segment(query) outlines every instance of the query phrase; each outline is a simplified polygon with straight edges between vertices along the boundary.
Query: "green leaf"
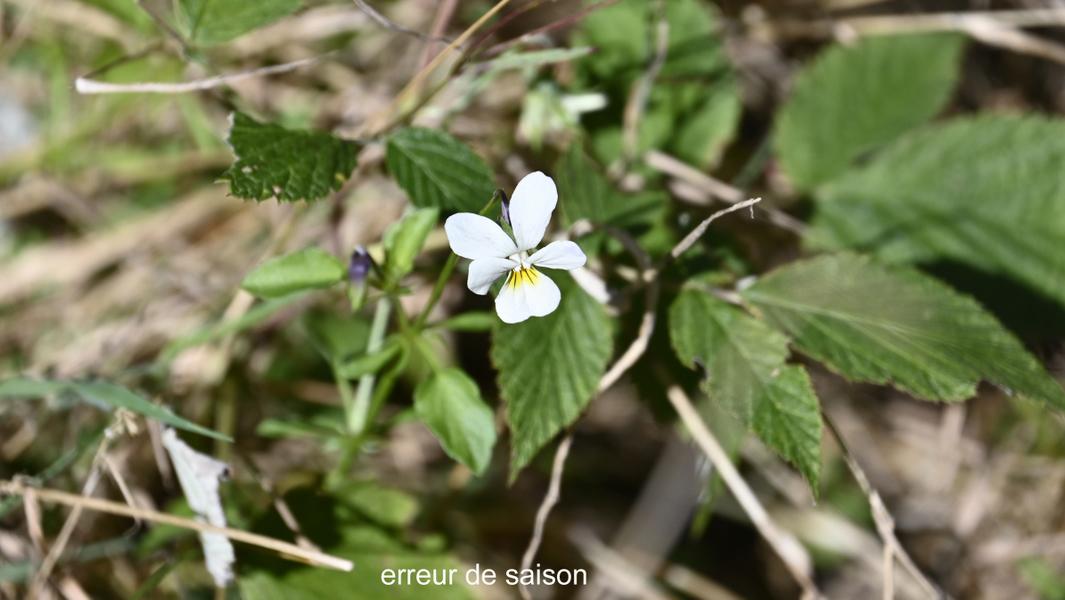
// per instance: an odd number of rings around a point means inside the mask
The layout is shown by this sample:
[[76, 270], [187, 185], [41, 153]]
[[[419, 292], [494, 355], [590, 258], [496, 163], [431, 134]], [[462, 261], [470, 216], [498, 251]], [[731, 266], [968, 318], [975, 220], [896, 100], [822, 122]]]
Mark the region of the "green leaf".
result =
[[179, 429], [226, 441], [233, 441], [229, 437], [191, 422], [121, 386], [103, 381], [82, 382], [55, 380], [40, 380], [22, 377], [16, 377], [0, 382], [0, 398], [40, 398], [59, 393], [71, 393], [79, 397], [84, 401], [102, 408], [118, 408], [125, 409]]
[[178, 26], [184, 36], [191, 42], [198, 45], [212, 45], [227, 42], [243, 34], [271, 23], [296, 11], [301, 5], [300, 0], [180, 0], [176, 3]]
[[420, 207], [436, 207], [451, 211], [478, 212], [491, 197], [495, 189], [494, 179], [491, 171], [479, 156], [463, 143], [443, 131], [421, 128], [404, 128], [388, 137], [386, 159], [388, 168], [398, 183], [405, 191], [414, 205]]
[[733, 77], [727, 77], [718, 82], [710, 83], [701, 90], [705, 97], [701, 104], [690, 114], [685, 117], [673, 143], [677, 155], [685, 161], [704, 168], [715, 166], [728, 143], [734, 136], [738, 127], [742, 108], [738, 85]]
[[573, 144], [567, 153], [561, 156], [555, 166], [555, 177], [559, 192], [559, 205], [568, 224], [583, 219], [602, 224], [626, 225], [645, 217], [663, 204], [663, 197], [657, 194], [628, 195], [617, 191], [600, 171], [598, 166], [585, 154], [578, 144]]
[[356, 166], [358, 145], [321, 132], [290, 130], [275, 124], [261, 123], [242, 113], [234, 112], [228, 140], [237, 160], [222, 174], [222, 178], [229, 181], [231, 194], [241, 198], [259, 200], [274, 198], [283, 201], [316, 200], [340, 189]]
[[497, 324], [493, 337], [491, 355], [498, 372], [499, 387], [506, 406], [506, 418], [512, 434], [511, 463], [511, 480], [553, 436], [576, 420], [592, 397], [612, 351], [611, 325], [604, 308], [575, 285], [568, 275], [551, 273], [563, 293], [560, 305], [553, 314], [514, 325]]
[[785, 365], [788, 355], [787, 338], [761, 322], [701, 291], [685, 290], [675, 300], [670, 310], [670, 335], [677, 355], [688, 367], [705, 369], [704, 389], [710, 399], [720, 403], [747, 425], [770, 447], [799, 469], [817, 495], [820, 467], [820, 448], [822, 427], [819, 404], [806, 371], [800, 366]]
[[378, 524], [388, 527], [397, 528], [409, 526], [419, 512], [419, 504], [417, 499], [401, 490], [385, 487], [373, 481], [363, 481], [348, 484], [334, 491], [334, 495], [345, 507], [349, 507]]
[[932, 400], [957, 401], [973, 396], [981, 379], [1060, 409], [1065, 409], [1065, 391], [1002, 325], [971, 298], [958, 293], [934, 279], [911, 268], [890, 268], [863, 257], [843, 254], [795, 262], [774, 271], [743, 292], [743, 297], [761, 312], [770, 323], [789, 333], [803, 352], [823, 362], [849, 379], [881, 384], [889, 383], [918, 397]]
[[433, 373], [418, 385], [414, 393], [414, 404], [416, 413], [435, 435], [448, 455], [467, 466], [478, 475], [483, 474], [489, 463], [496, 436], [492, 411], [482, 398], [477, 384], [458, 368], [445, 368]]
[[449, 318], [432, 326], [458, 332], [482, 332], [491, 330], [497, 320], [495, 313], [490, 311], [470, 311]]
[[660, 76], [666, 80], [719, 74], [732, 71], [720, 34], [721, 23], [719, 13], [713, 5], [695, 0], [670, 0], [666, 5], [666, 18], [669, 28], [666, 60]]
[[843, 172], [856, 158], [892, 140], [905, 131], [923, 123], [940, 111], [948, 100], [958, 76], [963, 38], [952, 33], [899, 36], [873, 36], [861, 39], [852, 46], [834, 46], [825, 51], [797, 77], [792, 94], [781, 110], [776, 124], [775, 143], [783, 170], [800, 189], [810, 189]]
[[435, 208], [427, 208], [413, 211], [391, 226], [385, 233], [383, 237], [383, 242], [386, 252], [386, 257], [384, 269], [386, 279], [391, 282], [396, 282], [412, 270], [415, 259], [425, 242], [428, 235], [435, 225], [439, 216], [439, 210]]
[[342, 363], [337, 366], [337, 376], [351, 380], [356, 379], [364, 375], [378, 372], [403, 350], [403, 346], [398, 343], [389, 343], [376, 352], [365, 354]]
[[625, 81], [635, 76], [646, 64], [646, 58], [650, 53], [649, 19], [648, 3], [642, 0], [624, 0], [589, 13], [583, 20], [576, 42], [596, 48], [596, 52], [580, 63], [587, 68], [597, 77], [604, 80], [618, 79]]
[[1065, 306], [1065, 218], [1065, 120], [1028, 116], [987, 116], [956, 120], [909, 134], [877, 156], [869, 166], [849, 172], [820, 191], [808, 245], [820, 248], [853, 248], [872, 253], [887, 262], [924, 262], [952, 260], [1016, 280]]
[[334, 256], [320, 249], [312, 247], [283, 256], [271, 259], [257, 267], [244, 278], [240, 287], [259, 297], [266, 298], [279, 297], [305, 290], [328, 287], [342, 281], [345, 275], [344, 265]]

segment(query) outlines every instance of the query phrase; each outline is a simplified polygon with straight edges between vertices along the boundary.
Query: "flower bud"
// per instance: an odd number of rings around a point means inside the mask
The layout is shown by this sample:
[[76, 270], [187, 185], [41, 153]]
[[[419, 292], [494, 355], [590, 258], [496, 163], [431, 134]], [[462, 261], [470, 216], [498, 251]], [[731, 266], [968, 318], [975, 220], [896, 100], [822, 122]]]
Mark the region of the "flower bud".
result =
[[348, 269], [348, 277], [350, 282], [356, 284], [364, 282], [373, 267], [373, 261], [364, 246], [360, 245], [356, 247], [351, 256]]

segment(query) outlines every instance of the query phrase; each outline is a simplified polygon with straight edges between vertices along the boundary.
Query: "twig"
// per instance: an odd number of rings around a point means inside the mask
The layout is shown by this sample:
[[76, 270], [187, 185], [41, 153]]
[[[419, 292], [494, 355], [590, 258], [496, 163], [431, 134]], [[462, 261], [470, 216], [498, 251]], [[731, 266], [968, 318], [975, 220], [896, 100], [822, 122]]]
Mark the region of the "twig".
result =
[[693, 229], [670, 251], [669, 256], [671, 260], [675, 260], [694, 245], [702, 236], [712, 222], [721, 217], [735, 211], [750, 207], [760, 202], [762, 198], [753, 198], [740, 202], [736, 203], [727, 208], [717, 211], [705, 219]]
[[370, 137], [380, 133], [389, 127], [390, 118], [405, 101], [409, 95], [420, 89], [423, 82], [447, 56], [450, 52], [463, 44], [490, 19], [508, 4], [511, 0], [499, 0], [497, 3], [433, 58], [433, 60], [418, 72], [397, 95], [385, 110], [378, 114], [368, 126], [368, 133]]
[[[560, 486], [565, 463], [573, 441], [573, 434], [571, 430], [561, 441], [556, 452], [553, 462], [551, 478], [548, 490], [536, 514], [532, 536], [522, 558], [521, 565], [522, 570], [530, 568], [541, 543], [545, 526], [551, 511], [560, 498]], [[531, 595], [523, 582], [519, 588], [521, 594], [524, 600], [530, 600]]]
[[1065, 47], [1017, 30], [1021, 28], [1065, 25], [1065, 8], [990, 11], [896, 15], [861, 16], [819, 21], [771, 21], [751, 24], [754, 36], [770, 39], [789, 38], [832, 37], [845, 39], [863, 36], [942, 31], [955, 31], [967, 34], [974, 39], [990, 45], [1059, 62], [1065, 62]]
[[634, 159], [638, 149], [640, 123], [644, 115], [653, 85], [665, 63], [668, 54], [669, 32], [669, 26], [666, 13], [665, 0], [658, 0], [656, 4], [657, 22], [655, 30], [655, 53], [647, 69], [635, 83], [626, 104], [623, 117], [623, 154], [625, 162], [629, 163]]
[[[871, 484], [863, 469], [854, 457], [841, 433], [828, 413], [824, 411], [823, 416], [825, 422], [840, 446], [844, 460], [859, 486], [868, 499], [876, 528], [885, 545], [899, 561], [907, 572], [915, 579], [924, 592], [931, 598], [943, 598], [947, 595], [941, 590], [922, 573], [896, 537], [894, 520], [878, 492]], [[885, 563], [885, 590], [890, 584], [891, 569]], [[889, 555], [886, 549], [885, 562]]]
[[[418, 69], [423, 68], [432, 59], [432, 52], [438, 42], [446, 42], [450, 40], [442, 36], [456, 9], [458, 4], [457, 0], [445, 0], [439, 5], [431, 27], [431, 33], [426, 42], [420, 58], [418, 62]], [[357, 4], [361, 0], [356, 0]]]
[[598, 539], [591, 531], [585, 528], [574, 528], [569, 533], [569, 537], [581, 552], [584, 558], [597, 569], [608, 574], [607, 583], [623, 597], [636, 597], [657, 600], [668, 600], [672, 597], [661, 591], [652, 578], [644, 571]]
[[[695, 168], [665, 153], [655, 150], [650, 150], [644, 157], [646, 164], [652, 168], [684, 182], [699, 190], [704, 192], [711, 198], [719, 199], [730, 204], [734, 204], [742, 201], [747, 197], [744, 191], [710, 176]], [[806, 226], [803, 222], [775, 208], [763, 207], [767, 214], [771, 223], [789, 231], [799, 234], [804, 233]]]
[[[68, 544], [82, 514], [82, 508], [76, 506], [68, 516], [55, 540], [34, 576], [28, 589], [28, 596], [32, 598], [39, 597], [60, 557]], [[101, 476], [101, 467], [114, 435], [106, 432], [91, 464], [89, 475], [82, 487], [82, 496], [88, 496], [94, 493]], [[47, 499], [35, 490], [34, 495], [40, 499]]]
[[293, 544], [265, 536], [227, 527], [218, 527], [204, 522], [146, 509], [137, 508], [106, 500], [69, 493], [58, 490], [43, 488], [30, 488], [21, 483], [13, 481], [0, 481], [0, 494], [21, 495], [32, 493], [40, 500], [70, 506], [77, 510], [87, 509], [193, 530], [204, 533], [214, 533], [223, 535], [233, 540], [275, 551], [284, 557], [299, 560], [315, 566], [321, 566], [343, 571], [351, 571], [354, 565], [351, 561], [338, 557], [305, 549]]
[[322, 59], [324, 55], [291, 62], [185, 82], [170, 83], [166, 82], [143, 82], [123, 84], [106, 82], [80, 77], [75, 80], [75, 90], [81, 94], [139, 93], [178, 94], [210, 89], [246, 79], [289, 72], [314, 63]]
[[812, 577], [812, 566], [810, 558], [799, 542], [788, 532], [778, 527], [731, 461], [723, 448], [706, 425], [682, 388], [675, 384], [668, 387], [666, 395], [695, 441], [716, 469], [736, 500], [762, 535], [781, 559], [790, 573], [802, 588], [804, 598], [821, 598], [820, 593]]
[[392, 21], [372, 7], [369, 3], [364, 0], [353, 0], [356, 6], [373, 21], [384, 28], [400, 33], [413, 36], [419, 39], [431, 42], [450, 42], [450, 39], [437, 35], [427, 35], [415, 30], [406, 27]]

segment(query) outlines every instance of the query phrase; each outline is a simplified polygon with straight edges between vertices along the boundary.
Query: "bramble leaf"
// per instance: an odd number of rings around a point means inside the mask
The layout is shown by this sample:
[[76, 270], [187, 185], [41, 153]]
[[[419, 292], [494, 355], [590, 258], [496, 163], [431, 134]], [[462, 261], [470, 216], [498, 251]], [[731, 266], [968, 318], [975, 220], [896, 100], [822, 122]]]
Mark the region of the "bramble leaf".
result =
[[1065, 176], [1065, 120], [1036, 117], [989, 115], [928, 127], [904, 137], [878, 155], [869, 165], [843, 175], [818, 192], [815, 217], [807, 244], [819, 248], [849, 248], [869, 252], [888, 262], [956, 261], [989, 273], [1009, 277], [1065, 306]]
[[271, 23], [296, 11], [301, 5], [301, 0], [180, 0], [176, 4], [178, 26], [184, 36], [194, 44], [207, 46], [227, 42], [243, 34]]
[[345, 267], [336, 257], [318, 248], [312, 247], [287, 255], [271, 259], [257, 267], [244, 278], [240, 287], [259, 297], [266, 298], [278, 297], [304, 290], [328, 287], [342, 281], [345, 276]]
[[611, 325], [604, 308], [575, 285], [568, 275], [552, 272], [552, 276], [562, 290], [561, 303], [553, 314], [514, 325], [497, 324], [493, 336], [491, 357], [499, 372], [498, 379], [501, 394], [506, 404], [506, 418], [512, 434], [510, 479], [514, 479], [520, 471], [553, 436], [576, 420], [594, 394], [599, 379], [605, 370], [612, 348]]
[[785, 364], [788, 356], [787, 338], [753, 317], [701, 291], [685, 289], [671, 306], [669, 320], [671, 340], [678, 357], [689, 367], [705, 369], [704, 390], [712, 401], [720, 403], [754, 431], [766, 444], [799, 469], [817, 496], [820, 468], [820, 449], [822, 426], [818, 401], [804, 367]]
[[317, 200], [340, 188], [356, 166], [358, 145], [323, 132], [290, 130], [275, 124], [261, 123], [242, 113], [234, 112], [228, 140], [236, 156], [236, 161], [222, 174], [222, 178], [229, 181], [231, 194], [241, 198], [259, 200], [276, 198], [280, 201]]
[[463, 143], [443, 131], [423, 128], [405, 128], [397, 131], [387, 139], [387, 166], [399, 185], [403, 188], [414, 205], [420, 207], [436, 207], [451, 211], [478, 212], [491, 197], [495, 189], [494, 179], [491, 171], [479, 156]]
[[963, 39], [951, 33], [901, 36], [874, 36], [860, 39], [853, 47], [834, 46], [825, 51], [798, 76], [791, 96], [779, 112], [776, 123], [775, 142], [783, 170], [800, 189], [811, 189], [844, 171], [856, 158], [892, 140], [902, 133], [928, 120], [940, 111], [949, 98], [958, 76]]
[[496, 440], [495, 426], [492, 411], [483, 400], [477, 384], [459, 368], [445, 368], [433, 373], [418, 385], [414, 394], [414, 404], [416, 413], [435, 435], [448, 455], [467, 466], [476, 474], [481, 475], [490, 462], [492, 449]]
[[792, 335], [796, 347], [852, 380], [882, 384], [889, 383], [920, 398], [955, 402], [973, 396], [981, 379], [1059, 409], [1065, 409], [1065, 391], [1009, 331], [972, 298], [958, 293], [935, 279], [910, 268], [889, 268], [861, 256], [842, 254], [795, 262], [771, 272], [741, 294], [773, 325]]

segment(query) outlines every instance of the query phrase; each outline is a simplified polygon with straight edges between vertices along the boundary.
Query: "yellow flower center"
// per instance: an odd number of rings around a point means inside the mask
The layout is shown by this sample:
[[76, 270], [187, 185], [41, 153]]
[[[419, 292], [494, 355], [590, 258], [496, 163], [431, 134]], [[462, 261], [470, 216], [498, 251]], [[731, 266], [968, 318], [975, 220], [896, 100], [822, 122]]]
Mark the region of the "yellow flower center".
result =
[[511, 270], [504, 285], [513, 289], [516, 289], [523, 285], [535, 285], [539, 278], [541, 273], [532, 266], [522, 266]]

